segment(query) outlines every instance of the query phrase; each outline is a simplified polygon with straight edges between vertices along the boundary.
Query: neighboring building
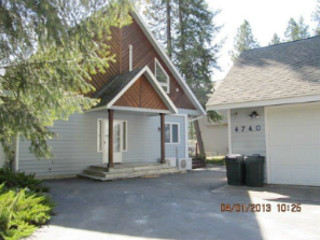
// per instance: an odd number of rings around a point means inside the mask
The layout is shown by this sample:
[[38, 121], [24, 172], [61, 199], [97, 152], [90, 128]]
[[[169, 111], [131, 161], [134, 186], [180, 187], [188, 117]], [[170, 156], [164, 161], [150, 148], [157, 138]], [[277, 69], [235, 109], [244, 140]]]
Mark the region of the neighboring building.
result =
[[[102, 100], [98, 106], [82, 114], [71, 115], [68, 121], [57, 120], [52, 130], [58, 134], [58, 138], [48, 141], [54, 155], [54, 159], [44, 160], [37, 160], [29, 151], [29, 142], [22, 139], [17, 142], [16, 169], [29, 173], [35, 173], [40, 177], [72, 176], [80, 173], [90, 165], [98, 165], [106, 162], [112, 168], [114, 163], [152, 163], [163, 162], [169, 158], [188, 158], [188, 117], [196, 117], [206, 114], [202, 107], [164, 51], [152, 35], [141, 18], [136, 12], [132, 12], [133, 23], [121, 29], [117, 28], [112, 28], [111, 51], [116, 54], [117, 63], [112, 63], [105, 74], [99, 73], [93, 77], [92, 85], [98, 90], [90, 96]], [[109, 130], [109, 121], [113, 128]]]
[[199, 124], [201, 132], [202, 139], [204, 144], [205, 151], [207, 156], [226, 155], [228, 152], [228, 128], [227, 111], [217, 111], [223, 118], [224, 119], [219, 122], [215, 122], [209, 121], [207, 117], [205, 115], [203, 118], [199, 119]]
[[309, 185], [320, 186], [320, 48], [320, 36], [308, 39], [280, 44], [244, 52], [239, 58], [219, 87], [207, 103], [207, 110], [228, 110], [229, 122], [229, 153], [260, 154], [266, 156], [267, 183], [284, 184]]

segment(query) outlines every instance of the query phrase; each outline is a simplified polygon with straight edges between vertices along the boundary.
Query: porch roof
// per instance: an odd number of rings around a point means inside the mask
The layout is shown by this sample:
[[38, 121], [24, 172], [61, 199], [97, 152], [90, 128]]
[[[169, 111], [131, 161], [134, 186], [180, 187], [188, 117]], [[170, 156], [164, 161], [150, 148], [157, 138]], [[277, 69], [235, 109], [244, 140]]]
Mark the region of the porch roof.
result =
[[[178, 111], [174, 104], [168, 96], [160, 85], [151, 71], [147, 65], [146, 67], [134, 70], [130, 72], [117, 76], [104, 85], [94, 96], [94, 98], [98, 98], [102, 101], [92, 110], [106, 109], [125, 110], [131, 111], [149, 112], [147, 111], [158, 112], [170, 113], [174, 114], [179, 112]], [[155, 92], [154, 98], [158, 98], [158, 101], [161, 101], [161, 104], [166, 107], [161, 109], [150, 107], [146, 108], [141, 106], [134, 107], [129, 105], [125, 105], [117, 106], [118, 100], [143, 76], [145, 76]], [[141, 95], [146, 93], [140, 92]]]

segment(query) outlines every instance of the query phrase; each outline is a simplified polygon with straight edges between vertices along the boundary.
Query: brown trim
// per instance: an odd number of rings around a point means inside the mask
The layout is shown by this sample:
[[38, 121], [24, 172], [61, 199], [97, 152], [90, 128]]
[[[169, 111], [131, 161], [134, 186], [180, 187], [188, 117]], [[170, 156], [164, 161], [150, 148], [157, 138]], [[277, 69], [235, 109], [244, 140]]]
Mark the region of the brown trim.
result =
[[161, 159], [160, 161], [163, 165], [165, 162], [165, 115], [164, 113], [160, 113], [160, 118], [161, 122], [160, 120], [161, 130]]
[[112, 167], [114, 166], [113, 161], [113, 124], [114, 114], [114, 110], [109, 109], [108, 111], [109, 123], [109, 143], [108, 141], [109, 149], [108, 154], [109, 158], [109, 162], [108, 167]]

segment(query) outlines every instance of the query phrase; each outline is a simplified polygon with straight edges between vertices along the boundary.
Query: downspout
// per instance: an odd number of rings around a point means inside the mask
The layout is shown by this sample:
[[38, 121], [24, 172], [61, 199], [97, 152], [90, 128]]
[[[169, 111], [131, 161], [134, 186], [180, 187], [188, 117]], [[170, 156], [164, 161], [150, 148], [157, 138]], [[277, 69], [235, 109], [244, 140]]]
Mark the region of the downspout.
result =
[[228, 153], [231, 154], [232, 154], [232, 133], [231, 118], [231, 111], [229, 108], [228, 113]]

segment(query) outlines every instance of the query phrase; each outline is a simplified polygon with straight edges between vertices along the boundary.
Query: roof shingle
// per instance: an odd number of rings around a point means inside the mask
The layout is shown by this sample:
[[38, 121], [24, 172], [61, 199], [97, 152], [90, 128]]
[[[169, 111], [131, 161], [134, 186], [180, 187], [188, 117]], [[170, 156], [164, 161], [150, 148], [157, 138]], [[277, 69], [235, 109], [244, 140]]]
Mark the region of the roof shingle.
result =
[[106, 105], [120, 93], [122, 89], [126, 87], [136, 76], [141, 70], [141, 68], [139, 68], [127, 73], [120, 75], [119, 75], [112, 79], [108, 82], [98, 91], [96, 93], [93, 98], [98, 98], [101, 100], [99, 104], [95, 107], [105, 106]]
[[221, 84], [208, 101], [207, 107], [213, 107], [219, 105], [249, 102], [305, 96], [320, 95], [320, 37], [314, 37], [308, 39], [285, 43], [275, 45], [252, 50], [242, 53], [237, 61]]

